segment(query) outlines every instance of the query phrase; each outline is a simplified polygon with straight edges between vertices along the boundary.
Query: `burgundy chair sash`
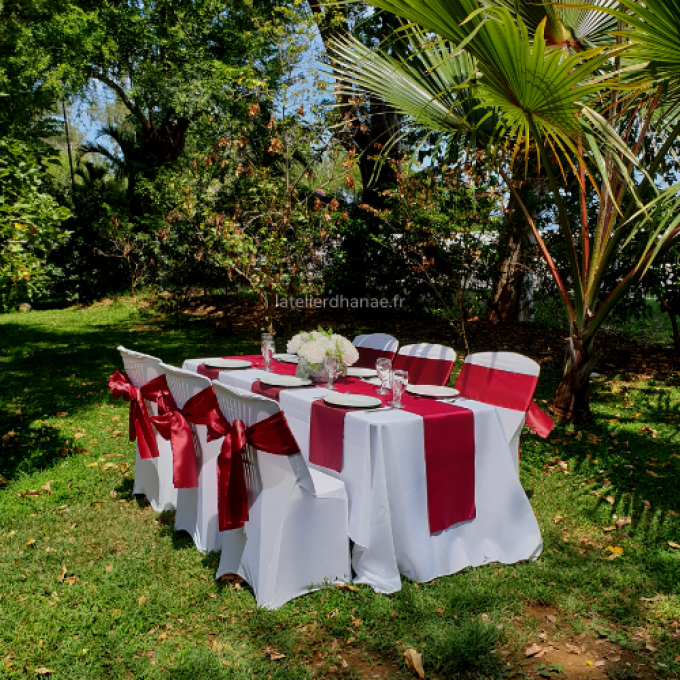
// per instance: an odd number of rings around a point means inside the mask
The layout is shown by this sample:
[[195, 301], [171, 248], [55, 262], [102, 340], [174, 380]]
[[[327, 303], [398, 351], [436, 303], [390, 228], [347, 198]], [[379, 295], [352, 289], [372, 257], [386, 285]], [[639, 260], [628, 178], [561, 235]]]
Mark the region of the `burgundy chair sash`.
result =
[[404, 370], [408, 371], [408, 380], [410, 384], [428, 384], [432, 385], [445, 386], [448, 382], [454, 363], [453, 361], [414, 356], [410, 356], [403, 354], [398, 354], [393, 361], [393, 370]]
[[532, 400], [539, 377], [535, 376], [481, 366], [468, 363], [464, 363], [455, 385], [463, 397], [480, 401], [495, 406], [526, 412], [526, 424], [540, 436], [545, 439], [550, 433], [554, 425], [553, 420], [538, 407]]
[[213, 431], [214, 435], [224, 437], [217, 464], [218, 488], [218, 519], [220, 532], [242, 527], [248, 519], [248, 499], [244, 468], [244, 456], [248, 444], [259, 450], [278, 455], [292, 455], [301, 452], [283, 413], [280, 412], [247, 428], [238, 418], [231, 426], [222, 414]]
[[178, 408], [169, 390], [158, 395], [159, 415], [151, 419], [163, 438], [171, 442], [173, 454], [173, 480], [175, 488], [198, 488], [198, 473], [197, 460], [192, 431], [190, 424], [207, 425], [209, 433], [213, 432], [220, 415], [216, 396], [212, 387], [209, 386], [189, 399], [182, 409]]
[[383, 350], [364, 347], [356, 347], [359, 354], [359, 359], [353, 365], [354, 367], [376, 369], [376, 362], [378, 358], [387, 358], [393, 361], [395, 355], [394, 351]]
[[156, 402], [158, 390], [165, 382], [165, 376], [160, 376], [148, 382], [140, 388], [134, 386], [126, 374], [116, 370], [109, 379], [108, 386], [114, 398], [122, 397], [124, 401], [130, 401], [129, 420], [129, 442], [137, 441], [141, 458], [146, 460], [159, 457], [159, 453], [155, 435], [144, 399]]

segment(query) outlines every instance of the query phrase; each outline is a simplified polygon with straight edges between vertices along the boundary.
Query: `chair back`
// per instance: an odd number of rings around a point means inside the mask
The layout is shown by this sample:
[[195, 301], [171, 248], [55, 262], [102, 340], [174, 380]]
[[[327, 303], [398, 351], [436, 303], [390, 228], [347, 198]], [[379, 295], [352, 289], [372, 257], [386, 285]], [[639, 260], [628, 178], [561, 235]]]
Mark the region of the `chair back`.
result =
[[457, 380], [456, 385], [462, 396], [500, 407], [525, 412], [531, 402], [541, 367], [534, 361], [522, 355], [509, 352], [485, 352], [470, 355], [466, 358]]
[[447, 384], [454, 364], [456, 360], [456, 353], [452, 348], [436, 344], [421, 343], [402, 347], [393, 362], [393, 370], [408, 370], [408, 379], [410, 384], [427, 384], [443, 386]]
[[[315, 493], [313, 482], [307, 465], [301, 453], [284, 456], [254, 450], [249, 444], [247, 457], [246, 472], [246, 481], [251, 502], [262, 488], [272, 488], [282, 484], [291, 488], [296, 483], [304, 487], [311, 493]], [[278, 402], [260, 395], [215, 381], [213, 385], [221, 411], [230, 423], [237, 419], [241, 420], [247, 428], [281, 411]]]
[[117, 347], [122, 359], [125, 371], [131, 383], [136, 387], [140, 387], [161, 374], [161, 360], [155, 357], [124, 348], [122, 345]]
[[393, 361], [399, 342], [391, 335], [380, 333], [359, 335], [354, 338], [353, 344], [357, 349], [359, 353], [359, 360], [353, 365], [356, 367], [374, 369], [378, 358], [388, 358]]
[[540, 374], [540, 365], [531, 359], [521, 354], [510, 352], [482, 352], [473, 354], [467, 356], [464, 363], [491, 368], [492, 369], [524, 374], [538, 377]]
[[519, 443], [522, 429], [525, 422], [525, 412], [531, 401], [540, 371], [539, 364], [525, 356], [510, 352], [482, 352], [467, 356], [456, 383], [456, 388], [460, 390], [462, 396], [494, 406], [506, 434], [516, 470], [519, 474]]
[[189, 371], [165, 364], [161, 362], [160, 365], [161, 372], [165, 374], [169, 390], [178, 408], [182, 409], [190, 398], [197, 394], [208, 387], [212, 384], [210, 380], [192, 371]]

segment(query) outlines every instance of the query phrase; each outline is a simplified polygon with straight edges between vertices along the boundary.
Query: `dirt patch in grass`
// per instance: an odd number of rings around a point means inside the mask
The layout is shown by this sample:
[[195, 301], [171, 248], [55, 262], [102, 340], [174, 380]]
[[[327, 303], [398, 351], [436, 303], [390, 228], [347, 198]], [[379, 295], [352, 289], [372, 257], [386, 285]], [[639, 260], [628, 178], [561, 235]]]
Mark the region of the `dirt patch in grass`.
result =
[[323, 677], [341, 677], [351, 675], [352, 670], [354, 678], [358, 674], [361, 678], [370, 679], [384, 678], [399, 679], [410, 677], [408, 673], [390, 660], [379, 658], [369, 659], [366, 653], [351, 647], [344, 647], [334, 640], [329, 648], [315, 652], [310, 666]]
[[[594, 680], [612, 678], [654, 678], [652, 672], [641, 664], [634, 651], [615, 641], [618, 637], [615, 631], [601, 629], [599, 634], [597, 629], [588, 628], [580, 634], [575, 634], [569, 623], [563, 623], [563, 617], [552, 607], [535, 604], [528, 606], [525, 611], [525, 618], [538, 620], [535, 640], [526, 648], [526, 654], [531, 654], [523, 664], [525, 673], [532, 677], [564, 677], [572, 679]], [[638, 640], [634, 642], [623, 641], [623, 644], [633, 645], [645, 650], [645, 640]]]

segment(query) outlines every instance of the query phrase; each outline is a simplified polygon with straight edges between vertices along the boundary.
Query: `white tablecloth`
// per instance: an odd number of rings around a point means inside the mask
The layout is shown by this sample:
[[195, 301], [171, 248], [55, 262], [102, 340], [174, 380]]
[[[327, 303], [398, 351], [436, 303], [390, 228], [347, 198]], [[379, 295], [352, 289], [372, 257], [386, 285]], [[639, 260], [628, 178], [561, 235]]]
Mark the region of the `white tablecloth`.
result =
[[[423, 419], [418, 415], [396, 410], [360, 411], [347, 413], [345, 422], [342, 472], [319, 468], [344, 481], [349, 501], [349, 534], [355, 544], [352, 559], [356, 582], [371, 585], [376, 591], [388, 593], [400, 590], [400, 574], [422, 582], [469, 567], [493, 562], [510, 563], [538, 557], [542, 548], [540, 531], [531, 507], [517, 476], [515, 465], [499, 415], [494, 407], [470, 400], [458, 400], [456, 405], [474, 411], [475, 433], [475, 488], [476, 518], [433, 535], [429, 533], [423, 427]], [[305, 457], [309, 458], [309, 434], [312, 402], [327, 392], [324, 388], [307, 388], [281, 391], [280, 405]], [[254, 381], [267, 374], [257, 369], [221, 371], [219, 381], [248, 390]], [[185, 361], [184, 368], [194, 371], [203, 359]]]

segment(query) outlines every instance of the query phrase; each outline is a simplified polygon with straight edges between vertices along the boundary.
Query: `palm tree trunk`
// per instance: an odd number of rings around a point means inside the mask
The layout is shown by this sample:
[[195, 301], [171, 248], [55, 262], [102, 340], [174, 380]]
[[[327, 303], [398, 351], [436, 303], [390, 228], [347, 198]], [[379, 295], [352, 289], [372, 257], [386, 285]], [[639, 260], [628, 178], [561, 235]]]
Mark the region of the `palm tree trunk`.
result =
[[589, 401], [589, 380], [591, 372], [600, 357], [600, 353], [594, 351], [592, 338], [588, 338], [584, 332], [574, 328], [571, 335], [567, 341], [566, 361], [563, 376], [557, 388], [555, 397], [549, 408], [550, 412], [555, 416], [559, 424], [580, 423], [590, 420], [591, 416]]
[[536, 218], [542, 187], [541, 182], [533, 178], [536, 171], [533, 162], [529, 169], [531, 177], [526, 176], [523, 162], [515, 162], [512, 180], [515, 185], [517, 194], [511, 193], [502, 223], [498, 232], [499, 260], [493, 273], [491, 293], [487, 302], [488, 308], [486, 316], [491, 321], [502, 325], [511, 324], [518, 320], [521, 309], [521, 300], [526, 271], [525, 260], [530, 257], [531, 243], [530, 239], [531, 229], [522, 208], [522, 204], [530, 214], [532, 219]]

